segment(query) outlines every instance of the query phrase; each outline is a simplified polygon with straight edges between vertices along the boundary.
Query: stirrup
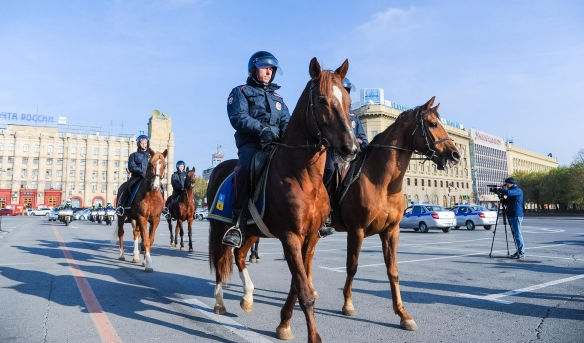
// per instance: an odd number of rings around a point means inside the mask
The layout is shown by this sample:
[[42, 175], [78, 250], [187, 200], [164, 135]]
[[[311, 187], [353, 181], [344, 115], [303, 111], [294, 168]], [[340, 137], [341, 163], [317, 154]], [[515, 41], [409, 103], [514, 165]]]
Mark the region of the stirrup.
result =
[[115, 209], [115, 211], [116, 215], [121, 216], [123, 216], [125, 211], [124, 207], [120, 206]]
[[162, 210], [162, 213], [166, 216], [168, 216], [169, 212], [169, 211], [168, 207], [164, 206]]
[[[229, 246], [236, 248], [240, 248], [243, 240], [243, 236], [241, 230], [236, 226], [231, 226], [225, 233], [222, 240], [222, 243]], [[231, 240], [232, 233], [235, 233], [239, 238], [239, 244], [236, 243]]]
[[334, 228], [326, 225], [326, 223], [324, 227], [319, 228], [318, 233], [319, 238], [323, 238], [328, 236], [336, 232]]

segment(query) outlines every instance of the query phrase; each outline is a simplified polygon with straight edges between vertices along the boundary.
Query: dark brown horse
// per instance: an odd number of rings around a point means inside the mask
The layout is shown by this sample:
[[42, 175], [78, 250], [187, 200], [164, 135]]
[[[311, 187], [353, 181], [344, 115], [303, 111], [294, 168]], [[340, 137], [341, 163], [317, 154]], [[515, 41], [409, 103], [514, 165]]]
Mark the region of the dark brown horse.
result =
[[[176, 199], [169, 204], [169, 215], [167, 216], [167, 220], [170, 233], [170, 246], [179, 247], [177, 240], [180, 232], [180, 250], [184, 250], [183, 235], [184, 235], [183, 226], [183, 221], [187, 221], [188, 226], [189, 248], [189, 252], [193, 252], [192, 239], [192, 224], [194, 217], [195, 208], [194, 199], [194, 190], [196, 179], [195, 172], [195, 168], [189, 169], [187, 166], [186, 173], [186, 177], [184, 183], [184, 189]], [[172, 219], [176, 220], [175, 234], [173, 237]]]
[[166, 164], [167, 149], [162, 154], [149, 149], [150, 157], [145, 177], [140, 184], [134, 199], [130, 210], [124, 212], [124, 214], [118, 217], [118, 225], [117, 234], [120, 242], [119, 253], [119, 260], [125, 260], [124, 253], [124, 222], [129, 219], [133, 228], [134, 247], [133, 256], [133, 263], [140, 263], [138, 240], [141, 236], [143, 240], [145, 272], [153, 272], [150, 250], [154, 242], [156, 229], [160, 221], [160, 218], [164, 204], [164, 199], [161, 192], [161, 180], [164, 175]]
[[401, 113], [394, 123], [376, 137], [364, 152], [362, 169], [359, 177], [351, 186], [339, 207], [334, 207], [332, 225], [337, 231], [347, 231], [347, 257], [346, 261], [347, 277], [343, 292], [345, 300], [342, 310], [345, 315], [352, 316], [356, 314], [352, 301], [352, 282], [357, 269], [359, 253], [364, 238], [376, 234], [381, 238], [383, 253], [391, 288], [394, 312], [401, 318], [400, 323], [401, 327], [407, 330], [417, 330], [417, 324], [404, 308], [401, 298], [398, 279], [397, 256], [400, 230], [399, 225], [405, 206], [405, 202], [402, 188], [404, 176], [413, 152], [417, 152], [438, 165], [438, 169], [444, 169], [446, 165], [458, 163], [460, 156], [457, 149], [440, 122], [438, 111], [439, 104], [433, 108], [434, 96], [426, 104]]
[[[285, 304], [281, 311], [281, 321], [277, 329], [278, 336], [282, 339], [292, 339], [290, 321], [297, 298], [306, 318], [309, 342], [320, 342], [314, 316], [314, 305], [315, 297], [311, 279], [312, 259], [318, 238], [318, 229], [323, 225], [330, 210], [328, 196], [322, 180], [327, 149], [334, 150], [347, 161], [353, 158], [358, 150], [348, 115], [350, 99], [341, 82], [348, 70], [348, 61], [344, 62], [336, 71], [322, 70], [317, 60], [312, 58], [309, 69], [311, 79], [300, 96], [285, 133], [270, 164], [266, 190], [266, 207], [263, 219], [270, 236], [280, 239], [292, 277], [291, 287]], [[211, 267], [216, 270], [215, 313], [225, 313], [222, 294], [222, 284], [227, 282], [232, 271], [233, 249], [222, 244], [222, 238], [230, 224], [210, 219], [209, 255]], [[236, 250], [236, 261], [244, 286], [245, 294], [242, 300], [242, 308], [247, 311], [245, 301], [254, 289], [245, 264], [246, 252], [258, 236], [267, 237], [257, 226], [248, 225], [242, 249]], [[213, 170], [207, 192], [207, 199], [213, 199], [223, 178], [233, 171], [237, 161], [231, 160], [222, 163]]]

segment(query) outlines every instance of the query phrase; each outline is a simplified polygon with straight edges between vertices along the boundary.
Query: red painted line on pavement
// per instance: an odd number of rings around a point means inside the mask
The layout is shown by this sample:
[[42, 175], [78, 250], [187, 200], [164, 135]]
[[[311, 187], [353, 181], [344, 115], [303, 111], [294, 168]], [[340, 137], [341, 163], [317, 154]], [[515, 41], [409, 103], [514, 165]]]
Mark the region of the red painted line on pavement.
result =
[[67, 261], [71, 268], [75, 281], [83, 299], [89, 314], [100, 336], [102, 342], [122, 342], [116, 331], [107, 317], [87, 280], [70, 253], [57, 229], [53, 226], [51, 226], [59, 242], [62, 251]]

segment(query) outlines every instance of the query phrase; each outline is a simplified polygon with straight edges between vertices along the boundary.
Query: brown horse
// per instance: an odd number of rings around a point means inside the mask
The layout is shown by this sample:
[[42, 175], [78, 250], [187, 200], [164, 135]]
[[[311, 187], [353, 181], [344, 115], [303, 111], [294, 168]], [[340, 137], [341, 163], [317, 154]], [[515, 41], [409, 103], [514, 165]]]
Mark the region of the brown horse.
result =
[[[193, 252], [192, 239], [192, 224], [194, 217], [195, 208], [194, 199], [194, 190], [196, 179], [195, 172], [195, 168], [189, 169], [187, 166], [186, 173], [186, 177], [184, 183], [184, 189], [179, 196], [179, 197], [169, 204], [169, 215], [167, 216], [167, 220], [170, 233], [170, 245], [178, 248], [178, 237], [180, 231], [180, 250], [184, 250], [183, 235], [184, 235], [183, 226], [183, 221], [187, 221], [188, 225], [189, 248], [189, 252]], [[176, 219], [175, 234], [173, 238], [172, 219]]]
[[[266, 207], [263, 219], [270, 236], [280, 239], [292, 277], [291, 287], [285, 304], [281, 311], [281, 321], [277, 329], [278, 336], [282, 339], [292, 339], [290, 321], [297, 298], [305, 315], [308, 328], [308, 342], [320, 342], [314, 316], [314, 305], [315, 297], [311, 279], [312, 259], [318, 238], [318, 229], [323, 225], [330, 210], [328, 196], [322, 180], [327, 149], [334, 150], [346, 160], [353, 159], [357, 151], [356, 141], [350, 125], [349, 112], [350, 98], [341, 83], [348, 70], [348, 61], [344, 62], [336, 71], [322, 70], [317, 60], [312, 58], [309, 68], [311, 79], [300, 96], [285, 133], [277, 147], [269, 168], [266, 191]], [[222, 244], [222, 238], [230, 224], [210, 219], [209, 257], [211, 266], [216, 272], [216, 298], [215, 313], [226, 313], [222, 295], [222, 284], [227, 282], [232, 271], [233, 249]], [[236, 261], [244, 286], [245, 294], [242, 300], [242, 308], [247, 312], [246, 298], [254, 290], [245, 263], [246, 253], [258, 236], [267, 237], [257, 226], [247, 225], [243, 248], [236, 250]], [[223, 178], [233, 171], [237, 161], [231, 160], [222, 163], [213, 170], [207, 192], [207, 199], [213, 199]]]
[[157, 229], [164, 204], [164, 199], [161, 192], [161, 180], [164, 175], [166, 164], [167, 149], [162, 154], [149, 149], [150, 157], [145, 177], [140, 184], [133, 201], [131, 209], [118, 216], [118, 227], [117, 232], [120, 244], [119, 251], [119, 260], [125, 260], [124, 253], [124, 222], [129, 219], [133, 228], [134, 247], [133, 256], [133, 263], [140, 263], [138, 238], [142, 237], [143, 243], [145, 272], [153, 272], [150, 250], [154, 242], [156, 229]]
[[439, 104], [433, 108], [434, 96], [426, 104], [401, 113], [394, 123], [376, 137], [364, 152], [361, 174], [350, 187], [340, 206], [333, 206], [332, 226], [338, 231], [347, 231], [347, 257], [346, 261], [347, 277], [343, 292], [345, 300], [342, 313], [351, 317], [356, 314], [352, 301], [352, 282], [357, 269], [359, 253], [364, 238], [376, 234], [380, 236], [388, 276], [390, 282], [394, 312], [401, 317], [400, 326], [407, 330], [417, 330], [417, 324], [404, 308], [400, 293], [397, 263], [398, 241], [400, 232], [399, 225], [405, 206], [404, 196], [402, 188], [404, 176], [413, 152], [421, 154], [438, 165], [438, 169], [444, 169], [446, 165], [458, 163], [460, 156], [457, 149], [440, 122], [438, 111]]

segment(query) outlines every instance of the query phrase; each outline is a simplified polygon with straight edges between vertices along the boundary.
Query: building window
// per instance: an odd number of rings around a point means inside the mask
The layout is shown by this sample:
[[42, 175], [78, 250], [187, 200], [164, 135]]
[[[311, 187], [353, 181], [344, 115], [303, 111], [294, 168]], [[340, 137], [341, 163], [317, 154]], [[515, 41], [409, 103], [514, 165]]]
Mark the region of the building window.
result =
[[99, 148], [97, 147], [96, 146], [93, 150], [93, 154], [96, 155], [100, 154], [99, 153]]
[[33, 169], [32, 172], [32, 177], [37, 177], [38, 175], [38, 169]]
[[6, 184], [6, 188], [8, 189], [12, 189], [12, 181], [7, 181]]
[[115, 162], [114, 160], [114, 167], [119, 167], [120, 165], [120, 161], [116, 160]]
[[104, 193], [107, 191], [107, 183], [101, 183], [101, 192]]
[[108, 155], [108, 149], [109, 148], [105, 147], [103, 149], [103, 155], [106, 156]]
[[80, 151], [82, 155], [85, 155], [87, 150], [86, 147], [81, 147], [81, 150]]
[[76, 146], [72, 146], [70, 150], [71, 154], [76, 154], [77, 152], [77, 148]]
[[407, 186], [410, 186], [410, 178], [407, 178]]
[[64, 147], [61, 145], [57, 147], [58, 153], [62, 154], [64, 151]]
[[84, 184], [85, 186], [84, 182], [80, 182], [79, 185], [79, 190], [82, 191], [84, 190]]
[[21, 172], [21, 177], [27, 177], [27, 169], [22, 169]]
[[4, 150], [4, 143], [0, 143], [0, 150]]
[[34, 158], [33, 161], [33, 165], [38, 165], [39, 163], [39, 158]]
[[62, 177], [63, 173], [62, 170], [57, 170], [57, 177]]
[[27, 181], [23, 181], [25, 180], [21, 181], [21, 188], [22, 188], [26, 189], [27, 187]]
[[34, 152], [40, 152], [40, 146], [39, 144], [35, 144], [33, 150], [34, 148]]
[[116, 148], [115, 151], [115, 156], [120, 156], [120, 148]]
[[49, 178], [52, 176], [52, 170], [48, 169], [47, 171], [46, 169], [46, 177]]
[[50, 189], [52, 188], [52, 184], [51, 181], [46, 181], [45, 184], [45, 189]]
[[85, 176], [85, 172], [84, 171], [80, 171], [79, 176], [82, 180]]
[[428, 184], [427, 182], [429, 188], [430, 186], [431, 188], [431, 180], [428, 180]]
[[124, 149], [124, 156], [129, 156], [129, 149]]
[[75, 190], [75, 183], [71, 182], [69, 184], [69, 188], [71, 191]]
[[28, 152], [30, 149], [30, 148], [29, 144], [24, 144], [23, 146], [23, 150], [24, 152]]
[[48, 165], [52, 165], [53, 163], [53, 159], [51, 158], [47, 158], [46, 163]]
[[102, 165], [103, 167], [107, 167], [108, 163], [108, 161], [106, 160], [102, 160]]
[[53, 153], [53, 147], [52, 145], [48, 145], [47, 148], [47, 153], [49, 154]]
[[117, 171], [115, 171], [113, 175], [114, 180], [117, 180], [119, 176], [119, 172]]
[[62, 166], [63, 164], [63, 159], [57, 159], [57, 164], [58, 166]]
[[123, 180], [127, 180], [128, 178], [128, 174], [129, 173], [125, 172], [121, 175], [123, 175]]
[[13, 172], [12, 168], [7, 168], [6, 171], [7, 176], [12, 176], [13, 174]]
[[425, 181], [424, 179], [421, 179], [421, 186], [424, 187]]
[[75, 168], [76, 166], [76, 161], [77, 160], [74, 159], [70, 160], [70, 164], [71, 168]]
[[75, 177], [76, 171], [75, 170], [71, 170], [70, 173], [70, 177]]
[[102, 180], [106, 180], [107, 178], [107, 172], [102, 172]]
[[98, 160], [92, 160], [92, 165], [96, 167], [98, 166]]
[[414, 178], [414, 186], [417, 186], [417, 178]]
[[85, 166], [86, 165], [86, 161], [87, 160], [83, 159], [81, 160], [80, 161], [80, 166]]
[[3, 162], [3, 158], [4, 157], [0, 156], [0, 164], [4, 163]]
[[[434, 187], [437, 187], [437, 180], [434, 180]], [[436, 201], [436, 203], [437, 203], [437, 202]]]
[[58, 181], [56, 182], [55, 183], [55, 189], [60, 190], [61, 190], [62, 184], [62, 182]]
[[22, 160], [22, 164], [24, 165], [28, 164], [28, 159], [29, 161], [28, 157], [23, 157]]
[[10, 143], [9, 145], [9, 149], [10, 151], [14, 151], [15, 149], [15, 145], [14, 143]]
[[9, 156], [7, 160], [9, 164], [15, 163], [14, 162], [14, 157], [10, 156]]

